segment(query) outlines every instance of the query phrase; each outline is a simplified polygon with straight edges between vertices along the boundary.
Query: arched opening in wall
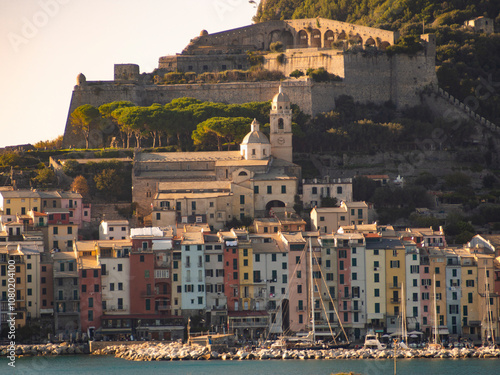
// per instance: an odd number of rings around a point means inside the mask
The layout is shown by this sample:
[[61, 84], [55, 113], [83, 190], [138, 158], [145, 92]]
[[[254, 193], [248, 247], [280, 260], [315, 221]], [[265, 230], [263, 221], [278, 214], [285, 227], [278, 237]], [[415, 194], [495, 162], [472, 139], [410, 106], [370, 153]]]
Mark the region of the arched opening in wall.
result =
[[278, 128], [279, 130], [283, 130], [284, 128], [284, 122], [283, 118], [279, 118], [278, 121]]
[[239, 172], [238, 176], [248, 176], [248, 173], [246, 171], [243, 171]]
[[359, 45], [363, 45], [363, 41], [360, 35], [358, 34], [350, 34], [349, 37], [349, 44], [353, 46]]
[[317, 29], [313, 29], [311, 35], [312, 40], [311, 41], [311, 47], [320, 48], [321, 48], [322, 40], [321, 41], [322, 34], [321, 36], [321, 31]]
[[265, 50], [270, 47], [268, 46], [266, 46], [265, 43], [265, 38], [263, 34], [258, 34], [256, 37], [256, 41], [255, 46], [258, 48], [256, 49]]
[[304, 30], [300, 30], [298, 34], [299, 42], [299, 47], [308, 47], [309, 45], [309, 38], [307, 32]]
[[333, 46], [334, 40], [334, 34], [332, 30], [328, 30], [325, 32], [324, 39], [324, 46], [327, 48], [329, 48]]
[[371, 37], [367, 39], [365, 43], [365, 47], [369, 47], [376, 46], [376, 44], [375, 40]]
[[338, 35], [337, 38], [337, 40], [347, 40], [347, 37], [345, 31], [342, 30]]
[[285, 207], [285, 203], [281, 201], [277, 200], [272, 200], [266, 204], [266, 210], [267, 214], [269, 214], [269, 210], [274, 207]]
[[281, 34], [281, 41], [285, 47], [285, 48], [290, 47], [292, 47], [294, 43], [294, 38], [291, 32], [287, 30], [283, 30]]
[[240, 44], [238, 40], [236, 39], [234, 39], [231, 44], [234, 46], [235, 46]]
[[275, 30], [270, 33], [269, 41], [269, 45], [271, 45], [271, 43], [278, 42], [278, 41], [282, 43], [284, 48], [291, 47], [293, 46], [294, 42], [293, 36], [289, 31], [285, 30]]
[[378, 46], [380, 50], [384, 50], [391, 45], [390, 44], [390, 43], [386, 41], [382, 41], [379, 45], [380, 46]]

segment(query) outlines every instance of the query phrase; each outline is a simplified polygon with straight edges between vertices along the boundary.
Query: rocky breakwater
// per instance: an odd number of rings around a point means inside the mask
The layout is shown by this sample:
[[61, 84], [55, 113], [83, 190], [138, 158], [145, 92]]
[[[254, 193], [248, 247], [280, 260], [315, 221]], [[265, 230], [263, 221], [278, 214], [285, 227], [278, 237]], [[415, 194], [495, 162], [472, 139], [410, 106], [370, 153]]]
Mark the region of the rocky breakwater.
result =
[[[59, 344], [47, 344], [25, 345], [15, 345], [15, 353], [16, 357], [27, 356], [49, 356], [68, 355], [89, 354], [89, 349], [88, 344], [82, 344], [68, 343], [64, 342]], [[0, 354], [2, 357], [10, 354], [9, 346], [5, 345], [6, 346], [0, 346]]]
[[288, 359], [377, 359], [406, 358], [500, 358], [500, 349], [484, 348], [462, 348], [434, 350], [417, 349], [399, 350], [395, 351], [391, 349], [383, 350], [361, 349], [328, 349], [318, 350], [296, 349], [289, 350], [275, 349], [258, 349], [252, 350], [236, 349], [223, 353], [211, 351], [206, 347], [196, 345], [192, 346], [179, 343], [143, 343], [129, 346], [121, 345], [110, 346], [94, 351], [93, 355], [113, 355], [120, 358], [137, 361], [151, 361], [200, 360], [255, 360]]

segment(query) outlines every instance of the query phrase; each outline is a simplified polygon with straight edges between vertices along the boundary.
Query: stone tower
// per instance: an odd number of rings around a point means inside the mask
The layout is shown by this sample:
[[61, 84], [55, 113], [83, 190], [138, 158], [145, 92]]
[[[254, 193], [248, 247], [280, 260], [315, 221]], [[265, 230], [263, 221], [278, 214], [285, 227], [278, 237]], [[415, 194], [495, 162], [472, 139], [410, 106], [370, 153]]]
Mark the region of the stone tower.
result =
[[285, 160], [291, 163], [293, 158], [292, 137], [292, 112], [289, 97], [282, 91], [282, 87], [280, 85], [279, 93], [275, 95], [272, 101], [272, 106], [270, 114], [270, 131], [271, 153], [273, 157]]

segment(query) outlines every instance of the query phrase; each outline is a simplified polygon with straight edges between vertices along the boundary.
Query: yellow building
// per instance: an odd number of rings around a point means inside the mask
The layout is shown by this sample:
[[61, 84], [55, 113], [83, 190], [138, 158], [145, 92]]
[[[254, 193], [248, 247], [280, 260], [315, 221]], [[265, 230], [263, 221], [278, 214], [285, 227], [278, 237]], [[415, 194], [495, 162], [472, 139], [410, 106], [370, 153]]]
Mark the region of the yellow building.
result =
[[30, 210], [41, 212], [41, 202], [40, 193], [29, 190], [17, 190], [15, 191], [0, 191], [0, 211], [3, 211], [3, 214], [8, 215], [27, 215]]
[[400, 330], [398, 326], [401, 321], [400, 316], [403, 309], [402, 305], [409, 296], [405, 296], [405, 300], [403, 300], [403, 287], [406, 291], [406, 285], [403, 284], [406, 280], [406, 250], [400, 240], [391, 240], [385, 239], [385, 241], [391, 241], [385, 247], [384, 251], [385, 253], [385, 260], [386, 296], [387, 326], [391, 328], [391, 332], [395, 332]]
[[466, 250], [457, 250], [461, 263], [461, 298], [462, 334], [466, 337], [476, 340], [479, 339], [481, 322], [482, 318], [480, 314], [482, 312], [476, 307], [479, 300], [478, 287], [478, 274], [477, 261], [475, 256]]
[[[447, 321], [446, 319], [447, 315], [446, 310], [447, 306], [446, 301], [446, 251], [438, 248], [426, 248], [429, 256], [429, 273], [430, 279], [435, 281], [435, 296], [434, 293], [434, 287], [431, 283], [431, 300], [433, 301], [431, 304], [432, 312], [431, 316], [432, 322], [432, 327], [431, 331], [434, 335], [434, 328], [436, 324], [434, 321], [434, 316], [437, 315], [437, 323], [439, 335], [448, 335], [449, 331], [447, 327]], [[434, 307], [436, 311], [434, 314]]]
[[[249, 240], [247, 231], [237, 230], [233, 230], [238, 237], [238, 248], [239, 254], [238, 261], [239, 275], [240, 293], [239, 291], [240, 299], [240, 305], [242, 310], [253, 310], [257, 309], [254, 292], [253, 257], [253, 251], [251, 242]], [[258, 310], [264, 306], [258, 306]]]

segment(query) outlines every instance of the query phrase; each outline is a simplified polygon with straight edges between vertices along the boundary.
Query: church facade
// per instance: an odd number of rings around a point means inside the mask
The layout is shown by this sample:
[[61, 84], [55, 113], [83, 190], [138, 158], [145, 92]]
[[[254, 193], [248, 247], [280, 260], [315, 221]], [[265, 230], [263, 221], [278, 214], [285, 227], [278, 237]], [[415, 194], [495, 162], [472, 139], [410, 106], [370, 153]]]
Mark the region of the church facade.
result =
[[251, 130], [245, 137], [240, 145], [240, 151], [162, 153], [136, 153], [134, 160], [133, 183], [133, 201], [138, 204], [138, 213], [145, 217], [151, 214], [152, 224], [161, 226], [174, 224], [174, 220], [180, 223], [206, 223], [213, 229], [222, 229], [227, 221], [249, 217], [265, 217], [271, 207], [293, 206], [301, 175], [301, 168], [292, 161], [292, 115], [289, 98], [280, 87], [279, 93], [274, 96], [270, 116], [270, 139], [260, 130], [260, 126], [255, 119], [251, 125]]

